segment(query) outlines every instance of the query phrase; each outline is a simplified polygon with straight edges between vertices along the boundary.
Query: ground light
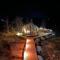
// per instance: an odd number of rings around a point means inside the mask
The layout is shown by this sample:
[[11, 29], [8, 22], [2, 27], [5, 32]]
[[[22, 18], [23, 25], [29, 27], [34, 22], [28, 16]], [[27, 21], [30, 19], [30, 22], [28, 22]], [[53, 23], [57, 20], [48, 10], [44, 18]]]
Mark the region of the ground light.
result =
[[18, 36], [22, 36], [24, 34], [22, 33], [17, 32], [16, 35]]

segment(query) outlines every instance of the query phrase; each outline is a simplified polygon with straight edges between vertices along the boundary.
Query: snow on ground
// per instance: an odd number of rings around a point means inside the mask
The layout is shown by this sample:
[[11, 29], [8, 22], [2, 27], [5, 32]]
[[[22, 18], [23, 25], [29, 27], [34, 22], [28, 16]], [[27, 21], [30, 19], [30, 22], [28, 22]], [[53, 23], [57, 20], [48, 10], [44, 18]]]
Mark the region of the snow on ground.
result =
[[38, 59], [40, 60], [44, 60], [42, 56], [38, 55]]

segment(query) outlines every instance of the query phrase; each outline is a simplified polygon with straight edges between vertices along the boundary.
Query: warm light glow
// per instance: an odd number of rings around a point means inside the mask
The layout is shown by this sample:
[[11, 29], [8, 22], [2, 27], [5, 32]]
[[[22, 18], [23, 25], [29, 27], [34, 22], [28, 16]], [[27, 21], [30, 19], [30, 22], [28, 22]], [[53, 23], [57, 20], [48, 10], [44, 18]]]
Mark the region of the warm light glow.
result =
[[24, 27], [24, 31], [26, 34], [26, 29]]
[[27, 38], [26, 43], [29, 43], [31, 41], [28, 39]]
[[30, 40], [28, 38], [26, 41], [26, 49], [29, 48], [29, 44]]
[[28, 46], [30, 45], [26, 44], [26, 49], [30, 47]]
[[30, 31], [28, 29], [26, 33], [30, 33]]
[[28, 33], [26, 34], [30, 33], [30, 31], [24, 28], [23, 31], [24, 29], [24, 33]]
[[24, 55], [24, 60], [28, 57], [28, 54], [25, 50]]
[[18, 36], [22, 36], [23, 34], [18, 32], [16, 35]]

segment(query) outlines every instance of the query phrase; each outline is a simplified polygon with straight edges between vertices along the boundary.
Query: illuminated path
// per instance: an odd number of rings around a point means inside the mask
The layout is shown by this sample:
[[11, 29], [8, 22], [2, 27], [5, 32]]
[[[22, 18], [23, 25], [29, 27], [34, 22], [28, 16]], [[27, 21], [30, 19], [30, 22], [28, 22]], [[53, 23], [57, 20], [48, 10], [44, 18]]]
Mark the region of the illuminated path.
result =
[[34, 40], [30, 38], [31, 39], [27, 39], [26, 42], [26, 44], [24, 54], [24, 60], [38, 60], [38, 59], [35, 46]]

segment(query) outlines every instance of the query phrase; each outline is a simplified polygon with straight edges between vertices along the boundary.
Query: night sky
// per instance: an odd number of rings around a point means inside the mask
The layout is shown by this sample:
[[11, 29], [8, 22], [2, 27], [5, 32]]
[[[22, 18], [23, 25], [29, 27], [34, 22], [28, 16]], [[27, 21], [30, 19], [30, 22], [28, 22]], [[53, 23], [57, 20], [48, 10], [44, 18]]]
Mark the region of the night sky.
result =
[[[40, 1], [37, 2], [33, 1], [36, 3], [33, 3], [29, 2], [25, 3], [20, 4], [22, 3], [15, 4], [17, 3], [13, 4], [13, 7], [12, 5], [10, 6], [6, 6], [0, 7], [0, 19], [4, 17], [9, 16], [9, 20], [13, 20], [16, 16], [20, 16], [24, 18], [26, 20], [25, 18], [30, 18], [28, 19], [33, 18], [34, 23], [38, 25], [39, 26], [40, 26], [42, 21], [44, 20], [46, 24], [46, 27], [49, 28], [50, 28], [59, 33], [60, 31], [60, 21], [59, 23], [60, 18], [60, 14], [59, 3], [58, 5], [56, 1], [49, 1], [45, 0], [47, 1], [43, 0], [42, 1], [38, 2]], [[0, 27], [2, 23], [0, 21]], [[49, 18], [49, 19], [48, 20], [48, 18]]]

